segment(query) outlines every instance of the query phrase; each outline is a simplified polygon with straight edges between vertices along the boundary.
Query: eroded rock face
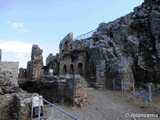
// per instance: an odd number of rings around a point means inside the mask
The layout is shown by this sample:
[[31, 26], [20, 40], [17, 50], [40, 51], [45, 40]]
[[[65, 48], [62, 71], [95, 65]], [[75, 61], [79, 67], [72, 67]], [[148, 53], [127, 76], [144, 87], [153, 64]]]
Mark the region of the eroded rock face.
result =
[[[93, 66], [93, 69], [97, 70], [96, 66], [101, 66], [101, 62], [100, 64], [96, 62], [97, 60], [102, 61], [104, 60], [111, 64], [102, 64], [107, 67], [102, 67], [101, 71], [104, 71], [104, 78], [107, 74], [106, 80], [106, 84], [104, 80], [104, 85], [111, 86], [112, 84], [112, 79], [115, 78], [117, 82], [117, 88], [122, 86], [119, 84], [121, 80], [125, 81], [127, 87], [124, 89], [129, 89], [129, 86], [131, 86], [131, 81], [138, 81], [158, 83], [160, 82], [158, 78], [160, 69], [158, 68], [159, 64], [159, 48], [160, 48], [159, 44], [160, 26], [159, 27], [160, 21], [160, 7], [159, 9], [160, 1], [154, 1], [146, 0], [143, 4], [139, 6], [134, 8], [134, 12], [108, 23], [101, 23], [94, 34], [94, 37], [96, 34], [96, 39], [92, 39], [88, 40], [90, 44], [87, 48], [88, 53]], [[111, 70], [115, 72], [112, 72], [113, 76], [110, 75]], [[118, 68], [122, 64], [124, 65]], [[98, 77], [97, 80], [98, 82]]]

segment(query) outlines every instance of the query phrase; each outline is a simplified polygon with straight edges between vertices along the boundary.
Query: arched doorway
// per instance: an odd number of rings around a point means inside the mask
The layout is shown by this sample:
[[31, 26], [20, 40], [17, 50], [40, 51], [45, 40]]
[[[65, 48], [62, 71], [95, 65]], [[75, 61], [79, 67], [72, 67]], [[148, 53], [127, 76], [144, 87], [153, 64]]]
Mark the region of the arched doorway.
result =
[[67, 66], [65, 64], [63, 67], [63, 72], [65, 76], [67, 73]]
[[82, 69], [83, 71], [82, 67], [83, 69], [83, 64], [81, 63], [79, 63], [78, 66], [78, 74], [82, 75]]
[[74, 67], [72, 63], [70, 66], [70, 74], [73, 74], [74, 72]]

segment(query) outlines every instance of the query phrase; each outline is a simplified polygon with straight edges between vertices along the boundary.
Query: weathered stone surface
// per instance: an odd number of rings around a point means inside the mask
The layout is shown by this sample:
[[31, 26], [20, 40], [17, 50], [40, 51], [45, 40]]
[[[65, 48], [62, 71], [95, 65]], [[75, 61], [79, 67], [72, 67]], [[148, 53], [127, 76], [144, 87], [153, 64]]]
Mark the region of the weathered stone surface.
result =
[[0, 86], [3, 90], [4, 92], [8, 92], [14, 90], [15, 87], [18, 87], [18, 67], [19, 63], [17, 62], [2, 62], [1, 60], [0, 65]]
[[46, 66], [44, 68], [44, 73], [45, 75], [49, 75], [51, 73], [49, 72], [52, 68], [53, 72], [52, 74], [54, 75], [58, 75], [59, 69], [58, 60], [57, 62], [58, 54], [55, 56], [52, 55], [54, 54], [49, 54], [49, 55], [46, 59]]
[[[53, 69], [53, 75], [79, 74], [85, 78], [89, 83], [88, 79], [92, 76], [96, 79], [94, 80], [96, 88], [103, 88], [107, 87], [112, 88], [112, 82], [114, 78], [116, 81], [116, 86], [119, 90], [122, 86], [121, 81], [123, 81], [123, 89], [126, 90], [130, 89], [132, 81], [140, 81], [147, 82], [160, 83], [160, 68], [159, 70], [160, 62], [160, 11], [160, 2], [157, 0], [146, 0], [139, 6], [134, 8], [133, 12], [130, 13], [115, 20], [108, 23], [100, 23], [98, 28], [91, 34], [93, 35], [83, 39], [83, 37], [79, 38], [82, 40], [77, 40], [73, 41], [73, 34], [69, 33], [66, 37], [63, 38], [59, 45], [59, 53], [56, 57], [50, 54], [46, 61], [47, 63], [45, 67], [45, 70]], [[111, 71], [113, 75], [109, 75]], [[40, 78], [39, 74], [36, 78]], [[30, 65], [32, 66], [33, 61]], [[107, 64], [110, 63], [110, 65]]]
[[0, 94], [4, 94], [2, 88], [0, 86]]
[[158, 11], [152, 10], [150, 17], [150, 22], [151, 32], [155, 40], [155, 45], [158, 58], [160, 58], [160, 28], [159, 30], [160, 26], [160, 23], [159, 25], [160, 21], [160, 12]]
[[46, 66], [52, 61], [54, 60], [54, 57], [52, 53], [50, 53], [48, 57], [46, 59]]
[[20, 91], [15, 93], [9, 94], [0, 95], [0, 120], [31, 120], [30, 116], [31, 108], [31, 102], [32, 94], [28, 94], [27, 92], [20, 90]]
[[31, 79], [36, 79], [40, 78], [43, 74], [43, 58], [42, 54], [43, 50], [40, 49], [38, 45], [34, 45], [32, 46], [31, 61], [31, 70], [30, 68], [31, 74]]
[[59, 65], [59, 74], [61, 75], [72, 74], [70, 75], [77, 74], [75, 75], [79, 74], [84, 77], [85, 76], [87, 76], [88, 72], [88, 60], [87, 53], [82, 51], [81, 52], [79, 51], [73, 51], [75, 52], [70, 52], [67, 54], [63, 54], [60, 56]]
[[32, 120], [31, 117], [31, 108], [32, 94], [30, 94], [24, 91], [21, 91], [19, 94], [15, 94], [12, 101], [13, 101], [11, 105], [12, 105], [10, 109], [10, 115], [12, 119], [21, 120]]
[[70, 33], [64, 37], [61, 41], [59, 45], [59, 53], [63, 53], [67, 52], [70, 48], [71, 42], [72, 44], [73, 37], [73, 33]]
[[73, 84], [73, 75], [66, 75], [54, 76], [44, 75], [46, 76], [42, 76], [37, 82], [37, 80], [31, 81], [19, 81], [19, 84], [21, 88], [30, 92], [35, 92], [40, 94], [47, 100], [53, 103], [54, 102], [69, 102], [69, 103], [73, 102], [73, 89], [75, 89], [75, 96], [77, 104], [79, 104], [82, 100], [87, 98], [87, 92], [86, 87], [87, 89], [87, 83], [84, 78], [79, 75], [75, 75], [74, 80], [75, 78], [75, 87]]
[[27, 69], [21, 68], [19, 68], [19, 72], [18, 77], [21, 78], [26, 78], [27, 76]]
[[31, 61], [28, 61], [27, 64], [27, 78], [31, 78], [32, 77], [31, 74], [31, 69], [32, 65], [31, 67]]

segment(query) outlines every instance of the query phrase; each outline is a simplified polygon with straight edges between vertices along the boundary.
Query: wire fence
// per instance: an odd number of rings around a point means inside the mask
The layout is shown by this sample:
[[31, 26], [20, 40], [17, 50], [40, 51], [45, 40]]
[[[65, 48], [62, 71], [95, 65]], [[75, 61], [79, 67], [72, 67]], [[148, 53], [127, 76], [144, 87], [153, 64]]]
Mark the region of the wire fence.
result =
[[[152, 92], [153, 94], [152, 89], [152, 83], [148, 83], [144, 84], [139, 82], [134, 82], [133, 80], [132, 85], [132, 94], [134, 98], [139, 98], [147, 100], [150, 102], [150, 105], [151, 107], [153, 102], [152, 97]], [[115, 91], [116, 89], [116, 81], [114, 78], [112, 81], [113, 90]], [[121, 82], [121, 87], [122, 95], [125, 89], [124, 83], [122, 79]]]
[[74, 41], [77, 40], [82, 40], [83, 39], [84, 40], [92, 37], [92, 35], [98, 30], [96, 29], [93, 30], [88, 32], [77, 37], [73, 39]]

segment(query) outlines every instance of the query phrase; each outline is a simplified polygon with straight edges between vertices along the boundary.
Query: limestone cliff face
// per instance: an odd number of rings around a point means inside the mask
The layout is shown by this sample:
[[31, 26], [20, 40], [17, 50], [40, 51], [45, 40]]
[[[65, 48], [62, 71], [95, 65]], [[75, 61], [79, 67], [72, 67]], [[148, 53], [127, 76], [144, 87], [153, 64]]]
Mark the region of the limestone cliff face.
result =
[[[159, 79], [160, 75], [159, 61], [160, 55], [160, 1], [158, 0], [145, 0], [145, 2], [141, 5], [137, 7], [134, 8], [134, 12], [131, 13], [116, 20], [112, 22], [106, 23], [101, 23], [97, 29], [96, 36], [97, 34], [97, 41], [94, 41], [94, 44], [96, 44], [97, 48], [96, 47], [100, 59], [104, 59], [109, 61], [110, 62], [113, 58], [118, 59], [114, 62], [118, 62], [118, 66], [120, 66], [120, 64], [123, 64], [123, 72], [126, 65], [128, 66], [127, 70], [132, 70], [132, 72], [135, 80], [138, 81], [149, 82], [160, 83]], [[94, 47], [93, 46], [90, 50], [94, 53]], [[115, 69], [116, 68], [112, 67], [106, 66], [111, 69]], [[129, 77], [130, 81], [133, 77]], [[101, 43], [102, 45], [98, 47]], [[92, 57], [93, 55], [96, 57], [93, 53]]]
[[90, 74], [93, 73], [96, 77], [96, 82], [102, 87], [104, 84], [111, 87], [110, 83], [111, 83], [114, 77], [119, 85], [121, 80], [124, 82], [124, 86], [128, 89], [132, 81], [138, 81], [147, 82], [160, 83], [159, 77], [160, 77], [160, 46], [160, 0], [146, 0], [139, 6], [134, 8], [134, 11], [126, 15], [111, 22], [107, 23], [100, 23], [98, 28], [96, 32], [90, 38], [83, 40], [77, 40], [72, 42], [70, 51], [74, 51], [77, 50], [82, 51], [86, 51], [89, 59], [90, 70]]

